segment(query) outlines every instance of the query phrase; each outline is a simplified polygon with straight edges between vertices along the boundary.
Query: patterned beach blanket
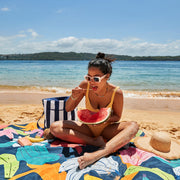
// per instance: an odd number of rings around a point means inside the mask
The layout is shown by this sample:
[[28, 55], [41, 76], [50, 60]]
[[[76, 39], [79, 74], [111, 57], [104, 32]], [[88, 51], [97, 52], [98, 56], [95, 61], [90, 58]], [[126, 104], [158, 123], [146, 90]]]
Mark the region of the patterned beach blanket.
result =
[[[31, 146], [20, 146], [18, 143], [18, 138], [26, 136], [34, 137], [43, 133], [43, 130], [37, 128], [36, 123], [28, 123], [30, 124], [10, 125], [0, 125], [0, 179], [12, 179], [27, 180], [31, 179], [56, 180], [60, 179], [75, 180], [107, 180], [117, 179], [128, 180], [135, 179], [148, 180], [166, 180], [180, 179], [180, 159], [172, 161], [168, 161], [153, 154], [140, 150], [134, 146], [133, 140], [127, 145], [107, 157], [102, 158], [95, 163], [82, 170], [79, 169], [78, 165], [77, 158], [87, 152], [92, 152], [98, 149], [97, 147], [86, 145], [74, 144], [56, 139], [50, 141], [46, 140], [41, 142], [35, 143]], [[136, 136], [144, 136], [145, 134], [140, 130]]]

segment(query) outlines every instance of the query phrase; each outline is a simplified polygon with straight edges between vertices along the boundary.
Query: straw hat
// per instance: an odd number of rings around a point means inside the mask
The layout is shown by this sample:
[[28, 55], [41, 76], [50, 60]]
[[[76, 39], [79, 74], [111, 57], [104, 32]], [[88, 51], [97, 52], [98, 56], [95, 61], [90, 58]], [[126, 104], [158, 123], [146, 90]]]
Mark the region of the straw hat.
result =
[[140, 149], [150, 152], [151, 152], [166, 159], [179, 159], [180, 157], [180, 144], [175, 140], [171, 139], [168, 133], [164, 132], [160, 131], [162, 132], [156, 132], [150, 137], [136, 137], [134, 140], [135, 145]]

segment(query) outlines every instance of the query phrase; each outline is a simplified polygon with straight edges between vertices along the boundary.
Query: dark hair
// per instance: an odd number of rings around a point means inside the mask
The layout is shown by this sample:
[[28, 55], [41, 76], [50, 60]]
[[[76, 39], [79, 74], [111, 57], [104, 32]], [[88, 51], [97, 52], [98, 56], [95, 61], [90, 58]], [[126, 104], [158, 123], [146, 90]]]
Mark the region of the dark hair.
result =
[[96, 55], [96, 58], [91, 60], [88, 65], [88, 69], [91, 67], [95, 67], [99, 68], [100, 71], [105, 74], [110, 74], [111, 76], [112, 72], [112, 67], [111, 63], [116, 59], [113, 59], [109, 57], [105, 57], [105, 54], [100, 52]]

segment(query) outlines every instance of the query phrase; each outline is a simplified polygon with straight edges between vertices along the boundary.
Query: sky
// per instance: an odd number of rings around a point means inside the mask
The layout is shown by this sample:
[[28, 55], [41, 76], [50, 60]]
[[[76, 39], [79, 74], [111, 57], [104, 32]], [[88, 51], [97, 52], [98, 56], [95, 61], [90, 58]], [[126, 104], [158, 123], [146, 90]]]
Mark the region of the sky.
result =
[[103, 52], [106, 54], [112, 54], [136, 56], [175, 56], [180, 55], [180, 0], [0, 0], [0, 54], [17, 54], [45, 52], [83, 52], [92, 53]]

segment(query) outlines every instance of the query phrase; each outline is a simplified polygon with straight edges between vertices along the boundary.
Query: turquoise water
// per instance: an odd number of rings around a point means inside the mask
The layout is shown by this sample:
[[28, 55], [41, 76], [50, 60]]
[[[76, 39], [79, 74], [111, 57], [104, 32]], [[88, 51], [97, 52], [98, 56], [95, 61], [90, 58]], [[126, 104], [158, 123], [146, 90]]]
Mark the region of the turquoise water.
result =
[[[21, 61], [11, 60], [4, 60], [0, 62], [0, 86], [25, 86], [48, 87], [57, 87], [72, 88], [78, 85], [84, 78], [87, 73], [87, 69], [88, 61], [42, 61], [44, 60], [39, 61], [19, 60]], [[113, 72], [109, 82], [121, 87], [122, 90], [142, 91], [166, 91], [170, 92], [175, 91], [180, 92], [180, 61], [116, 61], [113, 64]]]

